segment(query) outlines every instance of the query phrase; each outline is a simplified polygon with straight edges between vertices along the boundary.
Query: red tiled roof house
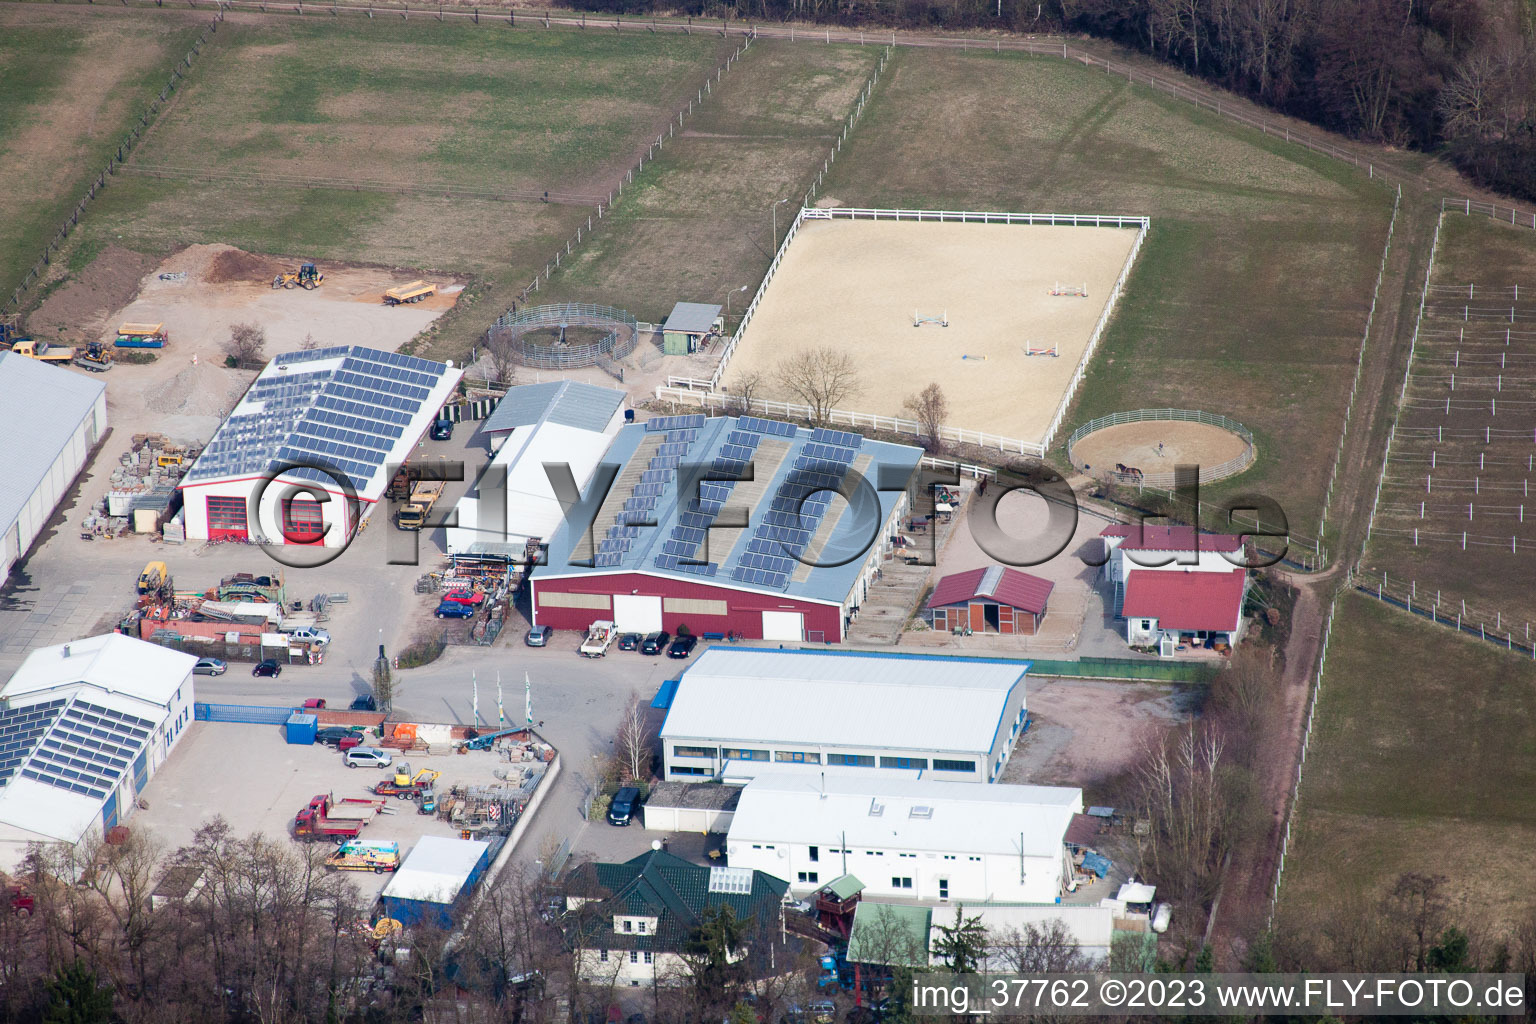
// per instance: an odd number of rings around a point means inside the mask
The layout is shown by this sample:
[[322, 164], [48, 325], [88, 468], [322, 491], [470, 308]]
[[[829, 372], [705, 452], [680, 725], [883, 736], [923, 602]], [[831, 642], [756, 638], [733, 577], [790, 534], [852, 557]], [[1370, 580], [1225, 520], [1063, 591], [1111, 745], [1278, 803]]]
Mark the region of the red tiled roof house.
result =
[[948, 631], [968, 627], [974, 632], [1033, 635], [1037, 632], [1046, 613], [1048, 600], [1054, 586], [1053, 582], [1002, 566], [991, 566], [945, 576], [940, 580], [926, 606], [930, 623], [935, 630]]
[[1127, 575], [1123, 610], [1126, 621], [1126, 639], [1131, 646], [1175, 644], [1185, 635], [1235, 646], [1243, 630], [1243, 606], [1248, 584], [1247, 571], [1241, 568], [1232, 568], [1225, 572], [1132, 569]]

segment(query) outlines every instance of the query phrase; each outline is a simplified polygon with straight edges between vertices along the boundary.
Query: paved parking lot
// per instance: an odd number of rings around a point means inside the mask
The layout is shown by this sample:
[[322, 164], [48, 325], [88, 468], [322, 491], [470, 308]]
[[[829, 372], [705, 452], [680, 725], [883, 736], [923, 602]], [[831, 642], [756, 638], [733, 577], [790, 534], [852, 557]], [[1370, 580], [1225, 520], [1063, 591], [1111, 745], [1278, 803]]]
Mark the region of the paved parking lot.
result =
[[[149, 807], [138, 811], [129, 821], [130, 828], [151, 834], [169, 852], [190, 842], [196, 829], [217, 815], [225, 818], [239, 835], [258, 833], [280, 840], [287, 838], [294, 815], [318, 794], [328, 793], [337, 798], [370, 796], [372, 786], [392, 776], [392, 769], [346, 768], [339, 753], [327, 746], [288, 745], [282, 727], [203, 722], [194, 722], [165, 767], [153, 777], [143, 796]], [[427, 767], [443, 772], [436, 785], [442, 795], [453, 785], [496, 785], [498, 769], [515, 779], [524, 765], [506, 762], [490, 751], [459, 755], [425, 756], [414, 752], [406, 757], [414, 772]], [[405, 855], [422, 835], [458, 836], [447, 823], [417, 813], [416, 802], [390, 798], [386, 813], [365, 827], [363, 839], [398, 842]], [[349, 872], [368, 898], [378, 893], [390, 877], [366, 872]]]

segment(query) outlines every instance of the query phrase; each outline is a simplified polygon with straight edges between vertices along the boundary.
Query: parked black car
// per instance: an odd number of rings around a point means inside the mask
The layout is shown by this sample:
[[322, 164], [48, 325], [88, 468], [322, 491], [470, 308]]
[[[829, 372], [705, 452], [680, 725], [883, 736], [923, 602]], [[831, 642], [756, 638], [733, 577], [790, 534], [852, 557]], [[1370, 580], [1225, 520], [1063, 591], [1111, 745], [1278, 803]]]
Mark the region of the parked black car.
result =
[[669, 633], [665, 631], [657, 631], [646, 635], [640, 646], [640, 653], [650, 655], [658, 655], [662, 654], [671, 638]]
[[642, 634], [633, 632], [622, 633], [618, 640], [618, 649], [622, 651], [629, 651], [638, 649], [643, 639]]
[[433, 422], [430, 432], [430, 436], [432, 440], [447, 440], [452, 438], [454, 425], [451, 420], [439, 419]]
[[634, 787], [622, 787], [615, 795], [611, 801], [607, 817], [610, 824], [617, 826], [627, 826], [631, 820], [640, 796], [638, 788]]
[[370, 694], [366, 694], [355, 697], [350, 705], [349, 710], [354, 711], [373, 712], [377, 711], [377, 706], [375, 698]]
[[281, 665], [274, 659], [265, 659], [255, 665], [252, 672], [253, 677], [276, 677], [280, 675], [281, 671]]
[[352, 728], [339, 726], [331, 726], [318, 730], [315, 739], [316, 743], [338, 747], [343, 740], [356, 735], [356, 731]]
[[698, 638], [692, 635], [678, 636], [671, 644], [667, 651], [667, 657], [681, 659], [687, 658], [697, 646]]

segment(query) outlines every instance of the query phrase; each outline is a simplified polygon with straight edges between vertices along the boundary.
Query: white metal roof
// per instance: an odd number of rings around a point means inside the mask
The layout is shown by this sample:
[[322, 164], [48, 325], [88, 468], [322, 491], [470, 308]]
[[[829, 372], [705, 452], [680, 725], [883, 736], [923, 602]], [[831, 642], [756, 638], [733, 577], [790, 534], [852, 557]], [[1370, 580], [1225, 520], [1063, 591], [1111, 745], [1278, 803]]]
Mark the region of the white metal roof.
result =
[[9, 698], [72, 684], [85, 684], [162, 707], [172, 700], [177, 689], [187, 682], [198, 657], [118, 634], [105, 634], [32, 651], [0, 691], [0, 696]]
[[[521, 555], [523, 542], [529, 537], [552, 538], [564, 519], [564, 510], [555, 496], [544, 463], [567, 463], [580, 491], [585, 492], [612, 439], [613, 434], [547, 421], [517, 427], [508, 437], [481, 478], [473, 497], [467, 496], [457, 504], [458, 526], [446, 530], [448, 550], [461, 553], [477, 550], [497, 550], [486, 545], [512, 545], [506, 553]], [[500, 521], [482, 503], [496, 499], [500, 487], [506, 504], [505, 519]]]
[[[1107, 954], [1111, 946], [1114, 922], [1113, 908], [1096, 905], [981, 906], [964, 904], [965, 917], [977, 917], [982, 927], [995, 936], [1014, 931], [1022, 932], [1031, 927], [1044, 930], [1054, 922], [1060, 922], [1070, 943], [1087, 955], [1101, 957]], [[943, 937], [939, 928], [953, 925], [953, 914], [941, 912], [935, 915], [930, 931], [930, 950]], [[1007, 971], [1007, 965], [999, 960], [986, 966], [987, 970]]]
[[746, 841], [818, 844], [840, 839], [848, 846], [975, 854], [1060, 856], [1065, 832], [1073, 814], [1082, 810], [1082, 793], [1078, 788], [1005, 785], [905, 779], [882, 780], [865, 775], [849, 777], [828, 770], [823, 778], [799, 774], [759, 775], [743, 789], [729, 832], [729, 843]]
[[415, 845], [383, 891], [383, 896], [444, 904], [453, 902], [490, 848], [485, 842], [424, 835]]
[[0, 822], [62, 842], [74, 844], [101, 818], [103, 801], [86, 796], [62, 791], [54, 786], [24, 778], [16, 778], [0, 790]]
[[83, 420], [88, 416], [105, 389], [103, 381], [8, 352], [0, 354], [0, 423], [6, 424], [6, 443], [0, 447], [0, 479], [6, 482], [0, 489], [0, 536], [6, 535]]
[[689, 302], [676, 302], [663, 327], [663, 331], [690, 333], [706, 333], [711, 330], [715, 319], [719, 316], [722, 307], [718, 305]]
[[481, 428], [481, 432], [496, 433], [544, 421], [588, 430], [601, 432], [628, 400], [628, 394], [621, 390], [602, 387], [578, 381], [563, 380], [517, 386], [509, 389]]
[[856, 652], [836, 653], [717, 647], [707, 651], [683, 674], [661, 733], [668, 740], [688, 738], [770, 743], [793, 742], [841, 747], [872, 747], [976, 753], [989, 751], [1014, 687], [1022, 685], [1030, 663], [997, 659], [933, 657]]

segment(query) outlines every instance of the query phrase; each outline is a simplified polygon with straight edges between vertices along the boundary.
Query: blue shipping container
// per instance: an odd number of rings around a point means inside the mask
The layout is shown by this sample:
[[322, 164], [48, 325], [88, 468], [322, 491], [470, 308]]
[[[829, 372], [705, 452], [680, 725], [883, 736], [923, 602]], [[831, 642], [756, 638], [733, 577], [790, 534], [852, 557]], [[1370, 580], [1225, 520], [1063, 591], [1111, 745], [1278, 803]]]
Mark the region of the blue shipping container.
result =
[[316, 715], [295, 712], [288, 717], [286, 724], [286, 738], [288, 744], [310, 745], [316, 741], [318, 729], [318, 719]]
[[409, 927], [423, 924], [447, 930], [454, 927], [490, 862], [490, 846], [483, 842], [426, 836], [419, 841], [383, 892], [381, 902], [384, 914]]

